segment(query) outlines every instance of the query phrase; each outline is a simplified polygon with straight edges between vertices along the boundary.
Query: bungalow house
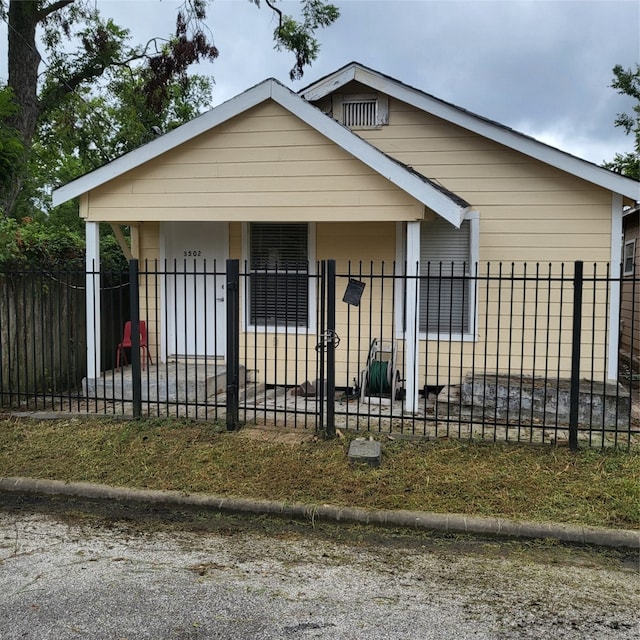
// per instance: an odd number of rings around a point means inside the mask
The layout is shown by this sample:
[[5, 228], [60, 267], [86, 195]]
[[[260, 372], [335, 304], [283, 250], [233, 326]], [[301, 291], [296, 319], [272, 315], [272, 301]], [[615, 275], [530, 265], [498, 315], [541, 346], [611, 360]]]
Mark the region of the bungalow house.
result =
[[[395, 289], [393, 309], [381, 309], [380, 327], [404, 345], [400, 366], [410, 411], [429, 376], [452, 378], [446, 364], [454, 359], [461, 376], [468, 367], [508, 368], [501, 356], [489, 364], [477, 362], [490, 340], [500, 342], [507, 324], [500, 325], [502, 302], [492, 298], [490, 277], [450, 290], [446, 313], [432, 313], [428, 288], [418, 284], [430, 267], [441, 262], [470, 275], [500, 262], [521, 274], [525, 265], [569, 265], [578, 260], [611, 265], [611, 276], [620, 276], [623, 210], [640, 200], [639, 183], [563, 152], [354, 62], [294, 93], [274, 79], [268, 79], [184, 125], [53, 192], [55, 206], [77, 197], [86, 227], [88, 265], [100, 261], [99, 225], [130, 226], [132, 255], [143, 262], [221, 261], [236, 257], [251, 270], [267, 272], [278, 261], [307, 266], [313, 276], [315, 261], [334, 258], [341, 272], [361, 263], [408, 277]], [[184, 353], [224, 357], [224, 311], [224, 279], [218, 278], [198, 308], [203, 320], [210, 313], [221, 319], [208, 343], [184, 327], [193, 321], [182, 314], [166, 314], [169, 308], [191, 309], [195, 290], [176, 278], [173, 285], [161, 287], [144, 303], [151, 353], [159, 361]], [[288, 280], [290, 294], [277, 303], [283, 322], [273, 322], [257, 307], [260, 298], [268, 309], [269, 288], [256, 277], [252, 291], [242, 297], [242, 332], [263, 328], [250, 340], [282, 350], [292, 341], [317, 343], [315, 279]], [[618, 332], [601, 329], [604, 347], [586, 375], [602, 380], [617, 378]], [[613, 282], [606, 301], [595, 295], [584, 302], [606, 327], [618, 326], [620, 287]], [[89, 303], [89, 377], [100, 372], [95, 356], [101, 309]], [[531, 300], [521, 300], [521, 344], [536, 343], [527, 337], [534, 324], [525, 322]], [[352, 317], [340, 306], [336, 327], [344, 339]], [[435, 373], [425, 359], [429, 344], [437, 341], [439, 357]], [[523, 347], [521, 368], [535, 367], [537, 355]], [[562, 375], [568, 368], [564, 351], [550, 368]], [[341, 370], [340, 350], [336, 352], [338, 377], [353, 377]], [[141, 297], [149, 288], [148, 280], [141, 285]], [[88, 278], [89, 288], [97, 286], [95, 278]], [[382, 282], [371, 285], [379, 293]]]

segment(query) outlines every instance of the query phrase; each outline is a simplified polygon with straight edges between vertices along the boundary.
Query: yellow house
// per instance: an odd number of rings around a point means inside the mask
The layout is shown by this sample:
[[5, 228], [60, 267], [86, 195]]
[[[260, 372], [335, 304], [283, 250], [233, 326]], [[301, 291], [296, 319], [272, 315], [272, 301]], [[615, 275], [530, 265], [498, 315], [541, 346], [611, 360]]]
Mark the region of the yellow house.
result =
[[[519, 275], [526, 264], [569, 265], [577, 260], [609, 265], [613, 280], [620, 275], [623, 209], [640, 199], [640, 184], [556, 149], [353, 62], [295, 94], [273, 78], [265, 81], [188, 123], [54, 191], [55, 206], [78, 196], [86, 228], [88, 267], [100, 262], [98, 225], [131, 226], [131, 254], [142, 262], [217, 262], [236, 257], [249, 266], [268, 263], [271, 246], [280, 260], [284, 254], [314, 270], [315, 261], [333, 258], [342, 272], [360, 263], [410, 276], [394, 294], [394, 309], [384, 309], [380, 324], [405, 345], [400, 365], [407, 392], [407, 410], [414, 410], [426, 370], [438, 383], [452, 378], [446, 364], [455, 358], [458, 381], [468, 367], [501, 369], [509, 367], [499, 356], [491, 364], [477, 362], [489, 342], [503, 340], [500, 299], [493, 299], [489, 276], [448, 302], [461, 308], [462, 319], [443, 328], [443, 318], [431, 319], [424, 291], [418, 284], [427, 263], [451, 260], [471, 273], [483, 274], [487, 264], [504, 264]], [[181, 317], [163, 311], [191, 293], [177, 283], [145, 303], [151, 351], [161, 361], [184, 352], [224, 357], [224, 321], [216, 324], [213, 350], [187, 335]], [[591, 302], [605, 346], [586, 375], [605, 381], [617, 377], [618, 331], [620, 286], [613, 281], [606, 301], [595, 293]], [[259, 338], [265, 345], [274, 331], [287, 340], [317, 342], [317, 293], [311, 284], [281, 311], [305, 331], [294, 335], [265, 321]], [[100, 308], [89, 303], [89, 378], [101, 372], [95, 349], [100, 338]], [[223, 279], [217, 279], [199, 313], [224, 317]], [[532, 300], [518, 300], [523, 321], [517, 330], [522, 344], [535, 343], [534, 325], [525, 321]], [[258, 322], [250, 299], [242, 299], [242, 332], [253, 332]], [[567, 356], [559, 351], [551, 370], [561, 375], [568, 371]], [[429, 342], [436, 342], [440, 356], [435, 370], [426, 360]], [[337, 319], [339, 334], [348, 334], [349, 314], [341, 309]], [[535, 370], [537, 354], [521, 354]], [[87, 277], [89, 289], [97, 286], [96, 277]]]

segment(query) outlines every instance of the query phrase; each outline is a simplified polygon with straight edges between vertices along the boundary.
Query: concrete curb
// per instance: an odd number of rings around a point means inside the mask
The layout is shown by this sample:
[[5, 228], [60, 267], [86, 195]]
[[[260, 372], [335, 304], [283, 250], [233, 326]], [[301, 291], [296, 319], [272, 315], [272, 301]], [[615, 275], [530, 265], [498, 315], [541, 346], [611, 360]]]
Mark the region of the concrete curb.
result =
[[101, 500], [113, 500], [125, 503], [140, 503], [170, 506], [196, 507], [231, 513], [246, 513], [274, 515], [299, 519], [379, 525], [389, 527], [401, 527], [419, 530], [509, 538], [540, 539], [553, 539], [568, 543], [640, 550], [640, 531], [609, 529], [552, 523], [518, 522], [506, 519], [398, 510], [367, 510], [359, 508], [344, 508], [327, 505], [290, 504], [270, 501], [220, 497], [206, 494], [190, 494], [174, 491], [135, 489], [88, 483], [66, 483], [61, 481], [14, 477], [10, 478], [0, 478], [0, 491], [87, 498]]

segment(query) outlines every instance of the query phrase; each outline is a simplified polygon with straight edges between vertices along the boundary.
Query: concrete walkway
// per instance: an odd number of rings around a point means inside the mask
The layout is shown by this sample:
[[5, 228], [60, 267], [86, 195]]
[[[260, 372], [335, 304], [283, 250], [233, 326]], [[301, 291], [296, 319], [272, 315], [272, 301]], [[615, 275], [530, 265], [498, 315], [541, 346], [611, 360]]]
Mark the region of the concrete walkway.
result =
[[278, 516], [315, 521], [319, 520], [406, 528], [447, 533], [522, 539], [552, 539], [567, 543], [640, 550], [640, 531], [598, 528], [554, 523], [520, 522], [497, 518], [396, 510], [368, 510], [357, 508], [346, 508], [326, 505], [291, 504], [271, 501], [221, 497], [205, 494], [187, 494], [182, 492], [134, 489], [87, 483], [67, 483], [59, 481], [24, 478], [0, 478], [0, 491], [57, 496], [67, 496], [132, 503], [158, 504], [167, 507], [193, 507], [231, 513], [241, 513]]

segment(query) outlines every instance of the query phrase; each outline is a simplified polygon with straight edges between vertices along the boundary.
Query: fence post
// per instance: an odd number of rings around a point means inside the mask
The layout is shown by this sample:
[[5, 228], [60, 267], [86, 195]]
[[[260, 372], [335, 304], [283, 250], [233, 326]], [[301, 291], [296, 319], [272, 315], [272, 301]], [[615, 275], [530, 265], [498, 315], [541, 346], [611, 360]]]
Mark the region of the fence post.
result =
[[228, 431], [234, 431], [239, 423], [239, 344], [240, 340], [239, 331], [239, 259], [227, 259], [226, 264], [226, 373], [227, 377], [226, 426]]
[[131, 331], [131, 352], [132, 374], [133, 412], [133, 418], [140, 418], [142, 411], [142, 391], [141, 370], [140, 347], [140, 329], [139, 324], [140, 320], [139, 309], [139, 282], [138, 259], [131, 259], [129, 263], [130, 297]]
[[318, 355], [318, 377], [317, 382], [316, 395], [319, 401], [318, 406], [318, 414], [317, 418], [320, 429], [325, 429], [325, 400], [326, 396], [325, 373], [325, 359], [324, 338], [326, 330], [326, 260], [320, 261], [320, 282], [319, 301], [320, 305], [319, 314], [318, 341], [316, 348]]
[[582, 311], [583, 275], [583, 261], [575, 261], [574, 266], [573, 295], [572, 351], [571, 362], [570, 401], [569, 424], [569, 446], [572, 451], [578, 451], [578, 414], [579, 402], [580, 368], [581, 331]]
[[327, 261], [327, 283], [326, 287], [327, 305], [327, 317], [325, 342], [327, 350], [327, 390], [326, 394], [327, 400], [327, 417], [326, 432], [329, 437], [334, 437], [336, 434], [335, 417], [335, 357], [336, 302], [336, 261], [332, 259]]

